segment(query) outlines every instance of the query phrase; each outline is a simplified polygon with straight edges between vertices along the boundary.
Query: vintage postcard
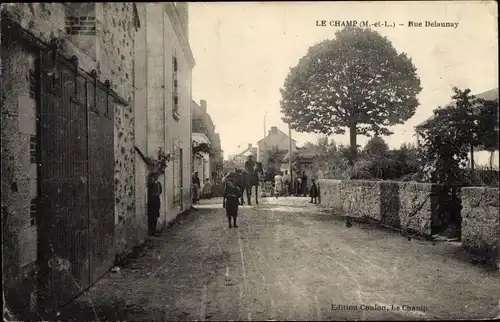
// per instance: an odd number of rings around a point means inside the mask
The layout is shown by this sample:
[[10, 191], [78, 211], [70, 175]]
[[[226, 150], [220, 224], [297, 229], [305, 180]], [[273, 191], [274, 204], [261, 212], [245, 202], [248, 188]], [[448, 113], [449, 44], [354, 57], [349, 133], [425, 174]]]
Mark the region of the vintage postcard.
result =
[[66, 321], [154, 321], [419, 320], [492, 319], [500, 317], [499, 113], [498, 104], [498, 6], [496, 1], [371, 1], [247, 2], [126, 2], [2, 3], [0, 32], [1, 182], [3, 315], [5, 321], [49, 320]]

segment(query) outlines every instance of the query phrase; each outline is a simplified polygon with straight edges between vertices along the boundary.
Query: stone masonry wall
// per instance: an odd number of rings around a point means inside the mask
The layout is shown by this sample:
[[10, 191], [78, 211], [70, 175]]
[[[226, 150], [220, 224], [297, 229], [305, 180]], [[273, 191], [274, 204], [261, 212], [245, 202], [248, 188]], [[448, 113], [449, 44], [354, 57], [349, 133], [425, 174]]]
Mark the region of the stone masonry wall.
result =
[[[27, 314], [35, 309], [34, 295], [36, 290], [35, 268], [34, 264], [37, 257], [37, 242], [36, 219], [30, 214], [31, 200], [36, 192], [36, 180], [33, 176], [33, 167], [37, 166], [30, 161], [30, 136], [36, 133], [36, 103], [30, 91], [30, 70], [34, 70], [34, 61], [36, 53], [31, 53], [19, 46], [9, 46], [9, 48], [2, 47], [1, 54], [0, 98], [1, 104], [1, 137], [2, 171], [1, 182], [2, 224], [2, 277], [4, 289], [4, 298], [7, 302], [5, 307], [15, 315], [21, 312]], [[64, 33], [64, 7], [60, 4], [15, 3], [0, 5], [1, 11], [5, 10], [26, 29], [45, 42]]]
[[462, 205], [462, 244], [470, 252], [483, 256], [489, 257], [495, 260], [499, 260], [500, 227], [499, 196], [499, 188], [467, 187], [462, 189], [461, 193]]
[[132, 3], [100, 3], [101, 11], [98, 6], [96, 10], [98, 28], [103, 28], [98, 39], [100, 50], [98, 54], [100, 78], [104, 80], [108, 78], [111, 82], [111, 88], [123, 99], [127, 102], [129, 106], [115, 105], [115, 201], [115, 230], [116, 252], [120, 253], [128, 250], [140, 241], [144, 237], [141, 229], [141, 223], [136, 222], [135, 209], [135, 160], [134, 137], [133, 74], [134, 48], [134, 38], [135, 32], [134, 28]]
[[432, 234], [432, 222], [437, 216], [436, 197], [433, 192], [436, 185], [415, 183], [383, 181], [333, 180], [319, 180], [321, 191], [321, 198], [323, 206], [330, 208], [352, 217], [366, 217], [396, 228], [411, 231], [428, 236]]
[[[321, 202], [323, 206], [340, 214], [356, 217], [367, 217], [392, 227], [426, 236], [432, 235], [434, 228], [439, 226], [439, 209], [446, 195], [441, 194], [443, 187], [435, 184], [418, 183], [410, 182], [319, 180], [321, 191]], [[499, 260], [500, 236], [499, 189], [495, 188], [471, 187], [461, 188], [462, 208], [461, 212], [462, 224], [461, 228], [462, 244], [464, 248], [471, 252], [497, 261]]]
[[[9, 305], [9, 309], [17, 311], [23, 307], [16, 308], [10, 307], [10, 303], [17, 304], [21, 306], [30, 307], [29, 296], [35, 289], [34, 280], [29, 278], [30, 270], [37, 257], [37, 241], [36, 222], [31, 220], [30, 207], [32, 197], [31, 180], [37, 180], [31, 176], [30, 169], [32, 165], [30, 161], [30, 133], [24, 130], [22, 124], [28, 119], [34, 120], [35, 116], [25, 110], [34, 110], [35, 101], [30, 98], [29, 91], [28, 72], [32, 67], [33, 55], [21, 50], [15, 50], [8, 53], [9, 57], [2, 55], [3, 72], [0, 78], [0, 94], [2, 98], [1, 147], [2, 162], [1, 191], [2, 217], [2, 278], [5, 291], [4, 295]], [[2, 47], [2, 54], [6, 54], [6, 50]], [[22, 289], [26, 293], [20, 293]]]
[[[6, 9], [22, 27], [47, 44], [54, 38], [65, 39], [66, 43], [62, 49], [62, 54], [67, 57], [77, 55], [82, 66], [88, 73], [95, 67], [100, 81], [110, 80], [112, 88], [129, 106], [115, 105], [115, 129], [114, 133], [115, 151], [115, 205], [116, 241], [118, 251], [133, 247], [144, 235], [142, 228], [135, 215], [135, 170], [133, 92], [133, 58], [134, 17], [132, 3], [96, 3], [97, 33], [93, 50], [97, 61], [93, 62], [88, 56], [85, 48], [73, 51], [79, 45], [68, 42], [75, 39], [66, 35], [66, 14], [71, 3], [42, 4], [32, 3], [1, 4], [2, 10]], [[29, 164], [29, 135], [23, 134], [21, 127], [26, 122], [20, 122], [25, 115], [24, 111], [29, 100], [29, 89], [28, 74], [31, 59], [27, 53], [20, 50], [9, 54], [2, 50], [2, 165], [2, 227], [6, 216], [9, 221], [11, 235], [8, 256], [13, 264], [9, 268], [13, 277], [22, 279], [26, 277], [20, 267], [36, 260], [36, 228], [30, 227]], [[4, 59], [7, 55], [18, 62], [10, 65]], [[5, 82], [4, 78], [14, 82]]]

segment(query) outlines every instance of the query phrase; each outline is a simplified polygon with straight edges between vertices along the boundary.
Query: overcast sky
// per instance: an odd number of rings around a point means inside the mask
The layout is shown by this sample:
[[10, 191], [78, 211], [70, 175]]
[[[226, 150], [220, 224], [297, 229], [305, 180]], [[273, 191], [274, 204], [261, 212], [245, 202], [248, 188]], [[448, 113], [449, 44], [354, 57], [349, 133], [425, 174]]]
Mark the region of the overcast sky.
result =
[[[316, 27], [316, 20], [366, 20], [370, 22], [385, 21], [404, 23], [404, 27], [374, 28], [390, 40], [398, 52], [406, 52], [415, 64], [423, 89], [419, 97], [420, 104], [414, 116], [404, 124], [392, 129], [396, 134], [384, 138], [392, 148], [398, 148], [404, 142], [414, 142], [413, 127], [431, 116], [433, 109], [450, 101], [453, 86], [470, 88], [476, 93], [498, 87], [498, 42], [496, 2], [479, 1], [427, 2], [377, 2], [372, 3], [354, 2], [268, 3], [190, 3], [190, 43], [196, 62], [193, 72], [192, 88], [193, 98], [198, 104], [201, 99], [207, 100], [207, 108], [220, 134], [225, 157], [240, 152], [250, 143], [254, 144], [264, 136], [264, 116], [267, 112], [266, 123], [267, 130], [274, 125], [288, 134], [287, 125], [282, 122], [279, 103], [281, 96], [279, 90], [282, 86], [290, 68], [298, 63], [299, 59], [306, 54], [309, 47], [325, 39], [333, 39], [337, 27]], [[459, 22], [458, 28], [408, 28], [408, 21], [426, 21]], [[315, 142], [318, 135], [292, 132], [292, 136], [300, 145], [308, 141]], [[348, 135], [333, 137], [337, 143], [349, 143]], [[367, 138], [358, 135], [358, 144], [365, 145]]]

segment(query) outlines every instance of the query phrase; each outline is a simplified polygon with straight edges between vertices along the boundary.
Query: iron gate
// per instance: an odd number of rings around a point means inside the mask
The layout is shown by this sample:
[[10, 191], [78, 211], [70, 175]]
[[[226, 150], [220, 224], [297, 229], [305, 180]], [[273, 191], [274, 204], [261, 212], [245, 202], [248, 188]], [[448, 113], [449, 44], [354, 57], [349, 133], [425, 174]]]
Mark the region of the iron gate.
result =
[[39, 288], [39, 303], [41, 308], [54, 309], [69, 302], [96, 281], [110, 269], [114, 260], [114, 118], [115, 101], [124, 104], [110, 89], [108, 81], [104, 84], [98, 81], [95, 73], [88, 74], [80, 69], [76, 59], [68, 60], [58, 53], [55, 44], [47, 45], [9, 18], [2, 16], [2, 46], [8, 43], [18, 43], [23, 50], [34, 51], [36, 57], [37, 91], [36, 95], [38, 119], [37, 131], [39, 151], [39, 200], [37, 205]]

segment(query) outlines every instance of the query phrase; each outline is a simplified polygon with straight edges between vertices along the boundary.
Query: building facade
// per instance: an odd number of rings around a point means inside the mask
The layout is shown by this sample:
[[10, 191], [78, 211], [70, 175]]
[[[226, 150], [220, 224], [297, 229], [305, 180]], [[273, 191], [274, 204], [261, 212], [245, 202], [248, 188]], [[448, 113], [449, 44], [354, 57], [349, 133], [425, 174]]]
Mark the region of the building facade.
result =
[[[264, 159], [268, 151], [275, 149], [289, 151], [289, 136], [280, 130], [276, 126], [272, 126], [268, 133], [266, 137], [262, 139], [257, 142], [257, 157], [259, 161], [264, 162], [263, 157]], [[296, 141], [292, 139], [292, 151], [297, 150]]]
[[246, 149], [243, 151], [235, 155], [230, 156], [229, 159], [231, 162], [234, 168], [240, 168], [240, 169], [244, 168], [244, 164], [249, 156], [251, 156], [255, 159], [257, 156], [257, 147], [252, 147], [254, 146], [250, 143], [249, 143]]
[[[160, 148], [173, 156], [161, 180], [164, 193], [160, 226], [190, 207], [191, 149], [191, 70], [194, 64], [187, 37], [187, 3], [142, 4], [128, 3], [17, 3], [2, 5], [1, 107], [2, 113], [2, 226], [9, 239], [2, 246], [5, 298], [13, 315], [37, 311], [38, 306], [52, 309], [64, 304], [95, 281], [111, 268], [117, 255], [126, 252], [145, 239], [147, 228], [147, 177], [149, 169], [146, 160], [157, 155]], [[71, 280], [62, 277], [71, 274]]]
[[[188, 12], [187, 3], [159, 3], [141, 4], [137, 3], [136, 7], [140, 26], [137, 31], [135, 47], [136, 58], [135, 62], [136, 80], [135, 86], [136, 120], [135, 124], [136, 134], [136, 146], [146, 157], [155, 157], [159, 148], [173, 158], [159, 179], [164, 189], [158, 226], [164, 226], [180, 213], [189, 209], [191, 205], [190, 188], [191, 174], [191, 73], [194, 66], [194, 60], [188, 41]], [[141, 192], [137, 199], [137, 212], [145, 214], [147, 191], [147, 166], [142, 158], [136, 155], [136, 168], [142, 173], [136, 177], [136, 189]]]
[[[215, 128], [216, 128], [210, 115], [207, 111], [207, 103], [205, 100], [201, 100], [199, 106], [196, 102], [192, 101], [191, 109], [192, 113], [192, 129], [193, 133], [200, 133], [196, 134], [201, 137], [199, 134], [204, 134], [212, 149], [213, 153], [211, 156], [206, 155], [202, 157], [206, 158], [208, 157], [208, 169], [203, 180], [207, 178], [217, 181], [220, 177], [220, 173], [222, 169], [222, 151], [220, 137], [219, 133], [215, 132]], [[192, 156], [199, 159], [202, 155]], [[193, 144], [199, 141], [193, 138]], [[201, 175], [200, 171], [197, 172]]]
[[[199, 177], [202, 189], [206, 179], [212, 178], [211, 177], [212, 170], [211, 165], [211, 158], [209, 154], [205, 152], [198, 152], [193, 154], [192, 169], [192, 173], [198, 172]], [[197, 132], [193, 132], [192, 137], [193, 145], [203, 143], [207, 144], [211, 144], [211, 143], [207, 136], [203, 133]]]

